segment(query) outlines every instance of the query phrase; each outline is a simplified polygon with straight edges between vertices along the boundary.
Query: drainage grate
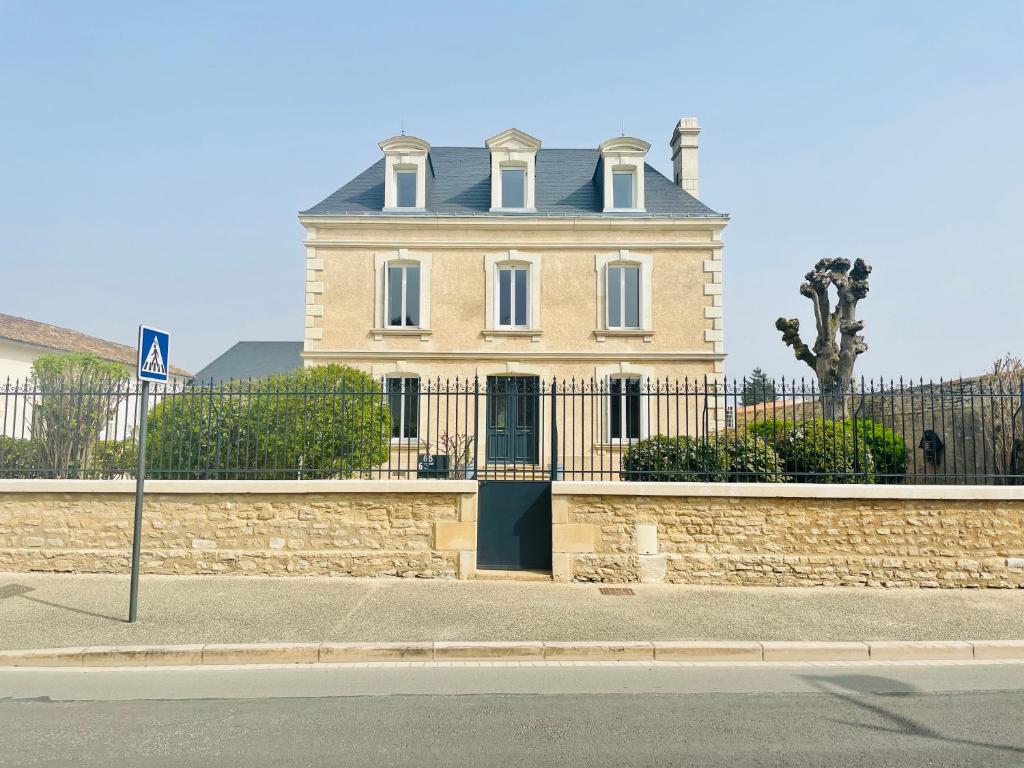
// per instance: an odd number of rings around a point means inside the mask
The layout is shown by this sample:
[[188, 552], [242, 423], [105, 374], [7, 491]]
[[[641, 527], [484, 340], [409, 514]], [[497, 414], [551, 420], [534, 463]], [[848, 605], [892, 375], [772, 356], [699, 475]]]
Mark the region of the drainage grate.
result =
[[635, 592], [631, 588], [621, 587], [602, 587], [598, 589], [602, 595], [624, 596], [634, 596]]

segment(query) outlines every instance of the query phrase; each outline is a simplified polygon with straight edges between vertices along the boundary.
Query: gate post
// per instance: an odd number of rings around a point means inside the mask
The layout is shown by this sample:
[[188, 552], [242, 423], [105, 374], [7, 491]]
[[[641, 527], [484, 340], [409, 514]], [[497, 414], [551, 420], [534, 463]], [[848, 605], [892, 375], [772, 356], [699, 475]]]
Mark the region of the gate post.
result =
[[558, 438], [557, 415], [557, 379], [553, 376], [551, 386], [551, 460], [550, 479], [553, 481], [558, 479]]
[[473, 441], [473, 465], [475, 469], [475, 476], [478, 480], [481, 476], [481, 466], [478, 455], [479, 419], [479, 375], [474, 376], [474, 418]]

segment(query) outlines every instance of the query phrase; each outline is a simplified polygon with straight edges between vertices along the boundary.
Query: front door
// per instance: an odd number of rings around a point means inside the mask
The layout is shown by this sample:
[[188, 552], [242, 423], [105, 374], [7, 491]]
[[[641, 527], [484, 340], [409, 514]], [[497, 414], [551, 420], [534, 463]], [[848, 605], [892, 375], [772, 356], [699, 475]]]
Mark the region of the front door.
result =
[[487, 459], [488, 463], [536, 464], [538, 455], [538, 417], [540, 402], [539, 378], [534, 376], [492, 376], [487, 378]]

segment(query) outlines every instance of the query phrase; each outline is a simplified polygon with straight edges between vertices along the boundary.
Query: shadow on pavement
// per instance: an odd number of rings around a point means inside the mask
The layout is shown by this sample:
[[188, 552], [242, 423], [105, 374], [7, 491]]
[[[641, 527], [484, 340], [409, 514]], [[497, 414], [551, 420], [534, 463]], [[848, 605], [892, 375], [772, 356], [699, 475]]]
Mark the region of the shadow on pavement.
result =
[[885, 733], [929, 739], [951, 744], [986, 748], [1024, 755], [1024, 748], [1013, 746], [947, 736], [910, 718], [892, 711], [883, 706], [861, 698], [866, 695], [877, 696], [906, 696], [918, 693], [918, 689], [904, 682], [880, 676], [851, 674], [847, 675], [801, 675], [809, 684], [832, 697], [882, 718], [888, 725], [875, 725], [868, 723], [848, 722], [844, 724]]
[[96, 618], [121, 623], [125, 623], [124, 619], [94, 612], [46, 600], [36, 597], [29, 596], [28, 593], [33, 592], [33, 588], [17, 584], [8, 584], [0, 587], [0, 600], [19, 597], [32, 602], [50, 607]]

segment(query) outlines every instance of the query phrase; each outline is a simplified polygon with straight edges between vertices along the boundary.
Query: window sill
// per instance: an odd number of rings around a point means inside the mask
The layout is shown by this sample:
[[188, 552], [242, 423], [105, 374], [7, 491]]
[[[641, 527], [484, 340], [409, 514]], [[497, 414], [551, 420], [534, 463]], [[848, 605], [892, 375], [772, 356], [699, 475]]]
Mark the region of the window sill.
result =
[[608, 338], [642, 338], [643, 342], [648, 343], [653, 341], [654, 335], [653, 330], [645, 329], [599, 329], [594, 332], [597, 342], [603, 342]]
[[425, 207], [396, 207], [388, 208], [386, 207], [381, 209], [382, 214], [421, 214], [426, 212]]
[[432, 331], [426, 328], [396, 327], [388, 327], [384, 328], [373, 328], [371, 331], [374, 340], [380, 341], [385, 337], [419, 337], [421, 341], [428, 341]]
[[542, 335], [541, 329], [517, 328], [507, 329], [503, 328], [501, 329], [484, 329], [482, 333], [486, 341], [492, 341], [496, 338], [529, 338], [534, 342], [539, 342]]
[[488, 209], [490, 213], [517, 214], [532, 214], [536, 213], [536, 208], [502, 208], [492, 207]]
[[414, 446], [418, 448], [424, 447], [425, 443], [418, 438], [391, 438], [390, 441], [391, 446], [396, 447], [410, 447]]

